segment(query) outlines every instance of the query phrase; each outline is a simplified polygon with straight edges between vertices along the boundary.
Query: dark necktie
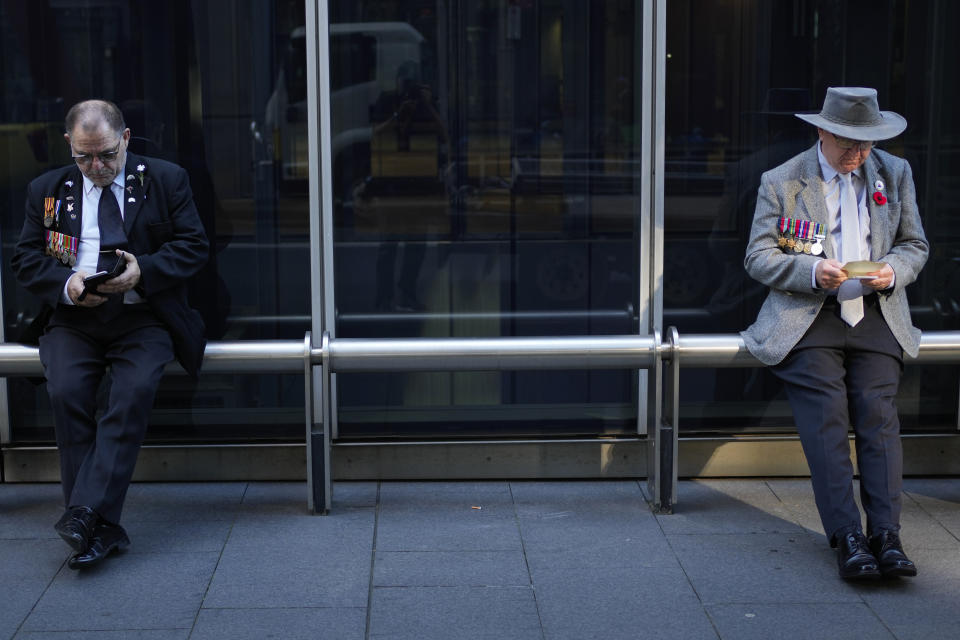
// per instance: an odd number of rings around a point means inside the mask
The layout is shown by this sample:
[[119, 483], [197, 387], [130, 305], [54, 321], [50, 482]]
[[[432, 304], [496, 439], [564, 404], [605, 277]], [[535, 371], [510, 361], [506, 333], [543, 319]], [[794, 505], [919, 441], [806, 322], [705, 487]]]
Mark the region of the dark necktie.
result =
[[[127, 240], [123, 227], [123, 221], [118, 202], [109, 185], [102, 188], [98, 208], [98, 219], [100, 234], [100, 251], [98, 255], [97, 271], [111, 271], [118, 259], [115, 249], [126, 249]], [[107, 301], [96, 308], [98, 317], [102, 322], [106, 322], [115, 317], [122, 311], [122, 295], [113, 294], [109, 296]]]

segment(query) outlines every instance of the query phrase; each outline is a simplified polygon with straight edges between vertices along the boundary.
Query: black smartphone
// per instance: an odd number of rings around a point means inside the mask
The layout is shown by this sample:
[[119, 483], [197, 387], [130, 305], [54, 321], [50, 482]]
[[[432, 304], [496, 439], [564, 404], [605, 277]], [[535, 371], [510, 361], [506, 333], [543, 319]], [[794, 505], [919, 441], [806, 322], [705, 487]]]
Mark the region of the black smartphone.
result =
[[100, 295], [96, 287], [103, 283], [120, 275], [126, 268], [126, 261], [124, 257], [118, 255], [117, 261], [110, 270], [103, 270], [83, 278], [84, 288], [77, 300], [83, 301], [89, 291]]

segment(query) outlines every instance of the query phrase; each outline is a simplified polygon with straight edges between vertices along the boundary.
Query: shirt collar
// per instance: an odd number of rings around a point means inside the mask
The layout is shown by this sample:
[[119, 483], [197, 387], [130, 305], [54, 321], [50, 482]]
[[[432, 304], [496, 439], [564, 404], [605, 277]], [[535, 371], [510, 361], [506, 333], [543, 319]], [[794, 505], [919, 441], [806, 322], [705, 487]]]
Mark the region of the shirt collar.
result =
[[[818, 141], [817, 146], [817, 150], [820, 167], [824, 182], [831, 182], [839, 173], [828, 162], [823, 153], [821, 148], [822, 142]], [[862, 165], [850, 173], [859, 178], [863, 179], [863, 167]]]
[[[97, 185], [85, 175], [81, 173], [83, 180], [83, 188], [85, 196], [90, 196], [92, 192], [99, 185]], [[123, 171], [116, 176], [110, 186], [117, 186], [123, 189], [124, 185], [123, 180]]]

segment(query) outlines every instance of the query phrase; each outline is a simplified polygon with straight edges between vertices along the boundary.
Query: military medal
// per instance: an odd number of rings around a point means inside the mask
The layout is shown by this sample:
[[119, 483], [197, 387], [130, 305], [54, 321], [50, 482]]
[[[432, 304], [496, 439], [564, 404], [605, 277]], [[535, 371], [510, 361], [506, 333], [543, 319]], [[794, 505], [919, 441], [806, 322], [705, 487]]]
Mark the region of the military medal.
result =
[[44, 212], [43, 223], [46, 228], [50, 228], [54, 224], [55, 201], [55, 197], [44, 197]]

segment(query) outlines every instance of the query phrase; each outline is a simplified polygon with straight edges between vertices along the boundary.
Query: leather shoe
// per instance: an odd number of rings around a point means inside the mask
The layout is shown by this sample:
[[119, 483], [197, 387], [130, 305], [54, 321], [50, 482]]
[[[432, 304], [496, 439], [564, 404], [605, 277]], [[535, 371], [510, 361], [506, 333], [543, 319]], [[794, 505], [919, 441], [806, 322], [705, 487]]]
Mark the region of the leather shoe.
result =
[[114, 551], [123, 552], [129, 547], [130, 541], [124, 529], [119, 525], [113, 525], [102, 522], [97, 525], [88, 547], [85, 552], [76, 554], [69, 559], [68, 564], [69, 569], [76, 570], [93, 566], [101, 562]]
[[90, 538], [93, 534], [99, 517], [91, 508], [84, 506], [74, 506], [67, 509], [54, 527], [59, 536], [78, 553], [82, 553], [86, 551]]
[[837, 536], [839, 575], [846, 580], [877, 580], [881, 575], [878, 561], [870, 550], [867, 540], [861, 530], [853, 529]]
[[879, 562], [879, 568], [883, 576], [887, 577], [900, 576], [917, 576], [917, 570], [915, 564], [905, 555], [897, 531], [884, 529], [869, 539], [869, 546]]

